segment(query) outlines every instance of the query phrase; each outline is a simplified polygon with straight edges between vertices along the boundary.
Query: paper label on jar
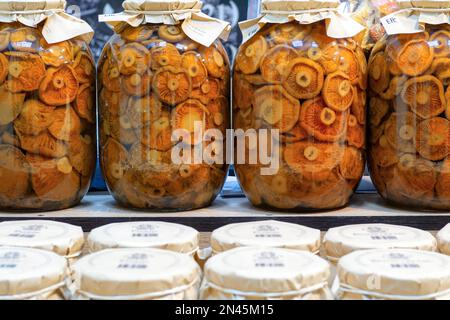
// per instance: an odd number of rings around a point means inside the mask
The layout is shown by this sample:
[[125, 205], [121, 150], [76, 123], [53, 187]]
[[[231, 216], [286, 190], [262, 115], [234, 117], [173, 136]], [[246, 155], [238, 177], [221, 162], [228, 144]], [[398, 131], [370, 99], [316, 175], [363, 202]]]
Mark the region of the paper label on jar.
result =
[[35, 0], [33, 1], [0, 1], [0, 22], [10, 23], [15, 22], [19, 22], [24, 25], [35, 28], [42, 22], [45, 21], [42, 33], [46, 41], [51, 44], [68, 40], [82, 35], [86, 43], [92, 40], [94, 32], [92, 28], [89, 24], [82, 20], [70, 15], [65, 12], [66, 1], [60, 0]]

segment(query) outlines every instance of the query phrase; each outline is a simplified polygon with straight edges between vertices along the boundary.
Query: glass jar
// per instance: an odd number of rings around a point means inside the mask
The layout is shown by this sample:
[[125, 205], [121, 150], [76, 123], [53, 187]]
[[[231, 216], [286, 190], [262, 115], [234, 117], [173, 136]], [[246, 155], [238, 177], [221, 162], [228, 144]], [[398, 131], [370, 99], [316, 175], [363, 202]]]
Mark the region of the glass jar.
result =
[[[235, 64], [233, 93], [234, 127], [250, 134], [249, 129], [255, 129], [258, 136], [252, 144], [246, 139], [244, 151], [236, 149], [236, 158], [243, 153], [248, 154], [245, 164], [236, 159], [236, 171], [241, 185], [247, 196], [254, 205], [279, 210], [316, 210], [338, 208], [346, 205], [362, 177], [365, 161], [365, 119], [366, 59], [363, 51], [357, 42], [352, 39], [335, 39], [327, 36], [325, 21], [302, 25], [295, 21], [283, 24], [268, 24], [240, 48]], [[274, 161], [280, 162], [277, 174], [264, 175], [261, 170], [263, 163], [261, 158], [251, 163], [251, 152], [268, 150]], [[274, 128], [279, 130], [279, 135], [275, 133], [272, 139], [267, 139], [261, 130], [273, 133]], [[279, 149], [269, 150], [277, 144]]]
[[[205, 47], [189, 39], [179, 25], [146, 24], [138, 27], [126, 26], [123, 31], [114, 35], [104, 49], [99, 65], [101, 163], [104, 176], [110, 191], [121, 205], [134, 208], [167, 211], [189, 210], [207, 206], [216, 198], [224, 183], [228, 168], [224, 160], [213, 162], [211, 157], [224, 155], [226, 130], [230, 126], [229, 103], [229, 59], [219, 40], [209, 47]], [[192, 155], [199, 150], [204, 150], [203, 157], [194, 161], [174, 159], [179, 156]], [[217, 129], [222, 136], [203, 139], [210, 129]], [[185, 136], [177, 134], [181, 129]], [[212, 152], [206, 152], [209, 147]]]
[[368, 155], [371, 177], [380, 195], [389, 202], [402, 206], [413, 207], [417, 209], [450, 209], [450, 163], [449, 159], [450, 149], [450, 115], [448, 107], [450, 100], [450, 75], [449, 71], [450, 51], [450, 25], [431, 26], [427, 24], [425, 32], [413, 34], [400, 34], [387, 36], [378, 42], [369, 61], [369, 108], [370, 112], [369, 149]]
[[80, 37], [57, 43], [48, 44], [42, 33], [45, 22], [41, 22], [36, 29], [17, 23], [0, 23], [0, 208], [4, 210], [31, 210], [42, 211], [62, 209], [76, 205], [87, 192], [95, 169], [96, 153], [96, 115], [95, 88], [96, 74], [95, 65], [87, 42]]

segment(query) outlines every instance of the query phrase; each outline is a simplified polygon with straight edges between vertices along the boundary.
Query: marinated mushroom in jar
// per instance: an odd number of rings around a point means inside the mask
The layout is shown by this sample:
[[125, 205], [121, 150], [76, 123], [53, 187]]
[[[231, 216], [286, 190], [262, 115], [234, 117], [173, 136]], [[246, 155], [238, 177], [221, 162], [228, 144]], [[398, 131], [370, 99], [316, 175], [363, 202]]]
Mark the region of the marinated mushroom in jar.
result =
[[[367, 67], [364, 50], [352, 39], [334, 39], [327, 36], [325, 25], [322, 21], [309, 25], [303, 25], [294, 21], [283, 24], [268, 24], [242, 45], [237, 55], [234, 70], [233, 108], [235, 129], [254, 130], [258, 136], [253, 141], [245, 140], [246, 163], [239, 162], [241, 150], [236, 150], [235, 165], [240, 184], [249, 199], [254, 205], [276, 210], [317, 210], [337, 208], [346, 205], [362, 177], [365, 164], [365, 142]], [[260, 149], [267, 150], [272, 161], [279, 162], [279, 168], [275, 174], [265, 175], [261, 169], [267, 166], [267, 161], [260, 158]], [[256, 153], [256, 161], [250, 162], [250, 155]], [[262, 134], [263, 130], [269, 130], [269, 138]], [[278, 135], [270, 136], [273, 129], [278, 130]], [[277, 144], [280, 150], [274, 149]]]
[[369, 135], [370, 139], [369, 156], [369, 165], [372, 179], [380, 195], [388, 201], [398, 205], [428, 210], [433, 209], [450, 209], [450, 196], [444, 189], [448, 175], [448, 159], [450, 151], [450, 115], [449, 108], [450, 104], [449, 70], [450, 54], [449, 43], [450, 27], [446, 25], [427, 26], [423, 32], [412, 34], [402, 34], [386, 36], [377, 43], [379, 50], [370, 57], [369, 64]]
[[49, 44], [42, 34], [42, 23], [37, 28], [25, 27], [17, 23], [11, 24], [2, 23], [0, 27], [0, 125], [2, 129], [0, 135], [0, 177], [2, 181], [0, 189], [0, 208], [7, 210], [24, 210], [41, 211], [64, 209], [77, 204], [87, 192], [95, 169], [96, 153], [96, 101], [95, 96], [96, 68], [88, 45], [81, 37], [57, 43]]
[[[131, 208], [165, 211], [189, 210], [207, 206], [213, 201], [222, 188], [228, 169], [225, 159], [225, 145], [218, 143], [226, 140], [226, 131], [230, 126], [229, 80], [230, 74], [227, 54], [218, 40], [211, 47], [205, 47], [189, 39], [179, 25], [146, 24], [138, 27], [127, 26], [119, 33], [115, 34], [107, 44], [99, 63], [100, 85], [99, 99], [101, 160], [102, 170], [110, 191], [120, 204]], [[186, 155], [201, 147], [204, 154], [199, 163], [184, 161]], [[205, 140], [205, 134], [211, 129], [219, 131], [221, 135]], [[222, 161], [205, 161], [217, 157], [222, 157]], [[86, 103], [82, 103], [83, 109], [87, 107]]]

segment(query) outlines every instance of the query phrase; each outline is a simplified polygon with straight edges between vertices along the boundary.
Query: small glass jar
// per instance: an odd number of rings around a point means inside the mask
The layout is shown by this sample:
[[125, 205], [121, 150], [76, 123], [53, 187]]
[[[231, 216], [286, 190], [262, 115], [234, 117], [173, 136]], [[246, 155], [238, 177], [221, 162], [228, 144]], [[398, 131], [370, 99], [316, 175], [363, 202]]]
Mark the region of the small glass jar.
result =
[[[205, 47], [192, 40], [185, 34], [180, 25], [145, 24], [137, 27], [127, 26], [109, 40], [103, 52], [99, 65], [99, 84], [100, 150], [103, 173], [110, 192], [121, 205], [134, 208], [167, 211], [189, 210], [207, 206], [216, 198], [224, 183], [228, 169], [223, 156], [219, 162], [208, 161], [205, 156], [196, 162], [174, 160], [174, 156], [192, 154], [200, 147], [211, 148], [212, 153], [202, 153], [214, 156], [225, 155], [226, 129], [230, 127], [229, 100], [229, 80], [230, 76], [228, 56], [219, 40], [209, 47]], [[222, 135], [205, 142], [203, 134], [214, 128]], [[177, 134], [180, 129], [186, 134], [181, 137]]]
[[397, 205], [424, 210], [450, 208], [450, 123], [449, 119], [450, 83], [449, 63], [450, 53], [450, 25], [426, 25], [424, 32], [412, 34], [398, 34], [387, 36], [378, 42], [371, 55], [369, 62], [369, 109], [370, 115], [368, 159], [372, 179], [380, 195], [386, 200]]
[[[336, 39], [327, 36], [326, 23], [322, 21], [303, 25], [294, 21], [282, 24], [267, 24], [240, 48], [235, 61], [233, 91], [234, 127], [248, 133], [254, 129], [258, 135], [253, 143], [245, 142], [245, 151], [236, 149], [236, 170], [241, 186], [249, 199], [254, 205], [277, 210], [317, 210], [338, 208], [347, 205], [363, 174], [365, 162], [365, 126], [366, 59], [363, 50], [356, 41], [350, 38]], [[279, 163], [278, 173], [266, 175], [262, 173], [263, 161], [260, 153], [265, 150], [272, 154], [272, 160]], [[267, 138], [263, 131], [272, 132], [277, 129], [280, 134]], [[238, 156], [244, 153], [248, 155], [245, 163], [241, 163]], [[250, 162], [252, 152], [258, 161]], [[278, 151], [272, 147], [279, 145]]]
[[95, 92], [96, 70], [92, 55], [86, 40], [82, 36], [56, 43], [48, 43], [42, 34], [46, 22], [41, 22], [35, 29], [19, 23], [0, 23], [0, 208], [4, 210], [47, 211], [67, 208], [78, 204], [88, 190], [95, 169], [96, 153], [96, 107]]

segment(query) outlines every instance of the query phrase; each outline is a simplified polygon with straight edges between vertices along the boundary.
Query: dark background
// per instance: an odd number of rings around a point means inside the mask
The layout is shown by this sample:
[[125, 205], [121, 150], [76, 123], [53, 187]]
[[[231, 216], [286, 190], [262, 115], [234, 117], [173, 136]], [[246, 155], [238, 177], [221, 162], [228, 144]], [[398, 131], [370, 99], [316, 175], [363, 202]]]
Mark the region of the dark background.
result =
[[[105, 24], [98, 22], [98, 14], [120, 12], [122, 11], [122, 1], [100, 0], [68, 0], [67, 12], [80, 17], [91, 25], [95, 31], [95, 37], [91, 45], [94, 54], [98, 59], [105, 44], [114, 32]], [[224, 43], [231, 58], [233, 58], [241, 42], [242, 37], [238, 27], [238, 22], [247, 18], [247, 0], [203, 0], [204, 5], [203, 10], [206, 14], [232, 23], [233, 31], [228, 41]], [[98, 167], [92, 186], [92, 190], [106, 190], [106, 186], [101, 175], [100, 168]]]

